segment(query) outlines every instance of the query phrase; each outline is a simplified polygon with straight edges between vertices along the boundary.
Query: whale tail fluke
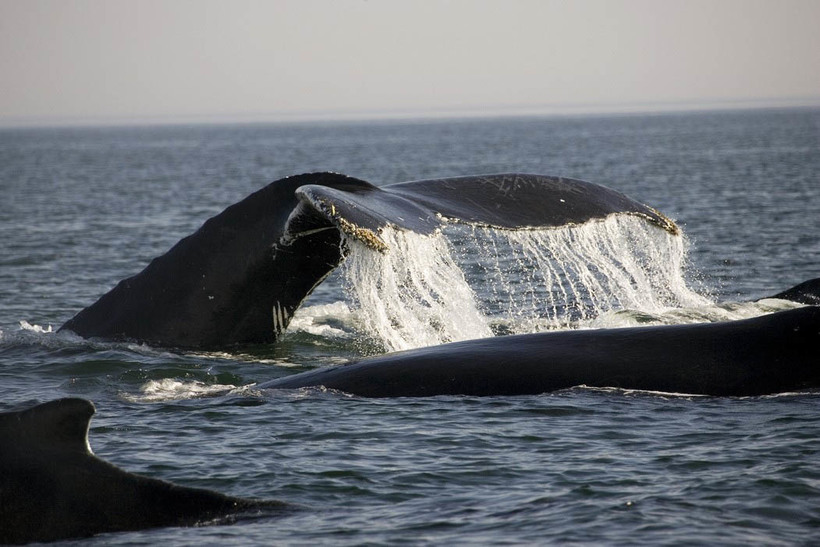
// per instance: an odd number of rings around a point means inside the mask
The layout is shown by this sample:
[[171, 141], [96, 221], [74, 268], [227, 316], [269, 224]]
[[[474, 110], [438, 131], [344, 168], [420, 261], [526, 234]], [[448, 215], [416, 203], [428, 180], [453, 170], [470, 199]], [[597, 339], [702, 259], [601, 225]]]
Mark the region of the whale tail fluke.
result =
[[142, 272], [122, 282], [60, 327], [84, 336], [144, 342], [164, 346], [190, 348], [222, 348], [240, 344], [274, 342], [305, 298], [344, 258], [343, 240], [350, 237], [380, 251], [389, 250], [380, 235], [383, 228], [390, 227], [427, 234], [435, 232], [448, 221], [513, 230], [567, 226], [619, 214], [635, 215], [673, 234], [679, 233], [676, 224], [657, 211], [607, 187], [573, 179], [527, 174], [500, 174], [417, 181], [381, 186], [336, 173], [312, 173], [285, 178], [272, 183], [205, 222], [200, 229], [151, 262]]
[[314, 224], [305, 225], [304, 217], [296, 216], [291, 220], [299, 219], [306, 233], [332, 224], [347, 236], [356, 239], [377, 250], [386, 250], [387, 246], [377, 235], [386, 226], [427, 234], [437, 230], [443, 223], [452, 222], [512, 230], [559, 227], [604, 218], [613, 214], [625, 214], [638, 216], [675, 235], [680, 231], [674, 222], [656, 210], [607, 187], [575, 179], [538, 175], [512, 173], [414, 181], [379, 187], [364, 183], [355, 187], [335, 188], [330, 186], [313, 184], [302, 186], [295, 191], [302, 204], [312, 209]]

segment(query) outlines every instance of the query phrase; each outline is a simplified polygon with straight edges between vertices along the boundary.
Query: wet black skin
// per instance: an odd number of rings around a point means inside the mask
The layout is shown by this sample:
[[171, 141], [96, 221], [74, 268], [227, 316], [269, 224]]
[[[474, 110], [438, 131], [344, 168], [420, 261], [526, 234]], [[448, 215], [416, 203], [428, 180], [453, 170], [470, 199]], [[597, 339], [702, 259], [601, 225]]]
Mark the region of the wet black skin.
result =
[[187, 526], [205, 523], [223, 523], [242, 514], [268, 514], [285, 507], [281, 502], [240, 499], [200, 488], [190, 488], [127, 472], [93, 455], [90, 450], [87, 437], [89, 422], [96, 409], [91, 402], [83, 399], [70, 398], [52, 401], [22, 410], [0, 413], [0, 544], [18, 544], [84, 537], [102, 533], [169, 526]]
[[809, 306], [748, 319], [716, 323], [559, 331], [472, 340], [388, 354], [345, 365], [326, 368], [288, 376], [260, 384], [262, 389], [288, 389], [319, 386], [365, 397], [420, 397], [445, 395], [498, 396], [538, 394], [578, 386], [605, 387], [720, 396], [749, 396], [820, 388], [820, 307]]

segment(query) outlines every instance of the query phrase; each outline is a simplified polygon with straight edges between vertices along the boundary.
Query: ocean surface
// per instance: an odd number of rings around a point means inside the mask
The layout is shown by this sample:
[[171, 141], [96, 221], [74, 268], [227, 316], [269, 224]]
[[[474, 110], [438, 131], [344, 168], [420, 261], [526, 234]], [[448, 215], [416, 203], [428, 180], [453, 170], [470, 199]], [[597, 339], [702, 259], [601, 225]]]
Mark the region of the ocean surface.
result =
[[[162, 529], [103, 535], [77, 543], [97, 545], [270, 545], [524, 544], [787, 545], [820, 543], [820, 393], [795, 393], [761, 397], [723, 398], [580, 387], [537, 396], [365, 399], [319, 389], [267, 391], [254, 386], [269, 379], [382, 352], [468, 338], [555, 329], [721, 320], [758, 315], [791, 306], [765, 297], [820, 275], [820, 109], [792, 109], [632, 115], [382, 122], [3, 129], [0, 138], [0, 411], [67, 396], [90, 398], [98, 408], [89, 435], [94, 453], [129, 471], [238, 496], [283, 500], [295, 510], [241, 520], [232, 525]], [[272, 181], [292, 174], [328, 170], [355, 176], [376, 184], [483, 173], [524, 172], [580, 178], [608, 186], [661, 210], [683, 228], [684, 237], [672, 237], [631, 218], [555, 231], [502, 233], [461, 225], [432, 238], [390, 232], [390, 258], [358, 251], [308, 299], [279, 344], [220, 353], [183, 352], [140, 344], [88, 341], [58, 329], [62, 323], [220, 211]], [[410, 294], [386, 281], [404, 271], [424, 278]]]

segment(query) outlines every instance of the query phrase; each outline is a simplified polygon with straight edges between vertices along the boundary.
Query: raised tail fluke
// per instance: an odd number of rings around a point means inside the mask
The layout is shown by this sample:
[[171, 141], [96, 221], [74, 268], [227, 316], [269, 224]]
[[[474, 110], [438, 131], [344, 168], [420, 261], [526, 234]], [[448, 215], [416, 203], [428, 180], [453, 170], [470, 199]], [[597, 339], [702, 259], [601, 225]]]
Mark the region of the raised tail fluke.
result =
[[513, 173], [415, 181], [378, 187], [367, 184], [343, 188], [311, 184], [297, 188], [296, 194], [304, 205], [311, 208], [318, 227], [326, 221], [334, 225], [347, 236], [361, 241], [372, 248], [384, 251], [387, 247], [378, 235], [385, 225], [421, 233], [432, 233], [449, 221], [512, 230], [559, 227], [583, 223], [617, 214], [639, 216], [674, 235], [680, 231], [674, 222], [656, 210], [609, 188], [580, 180], [558, 177]]
[[223, 348], [238, 344], [272, 342], [286, 328], [296, 309], [321, 281], [343, 260], [342, 239], [355, 239], [378, 251], [389, 250], [380, 233], [387, 226], [426, 234], [435, 232], [448, 221], [516, 230], [567, 226], [619, 214], [638, 216], [675, 235], [679, 228], [661, 213], [609, 188], [574, 179], [524, 174], [502, 174], [415, 181], [377, 187], [365, 181], [335, 173], [312, 173], [280, 179], [224, 210], [163, 255], [153, 260], [142, 272], [123, 281], [61, 327], [85, 337], [138, 341], [157, 345], [188, 348]]

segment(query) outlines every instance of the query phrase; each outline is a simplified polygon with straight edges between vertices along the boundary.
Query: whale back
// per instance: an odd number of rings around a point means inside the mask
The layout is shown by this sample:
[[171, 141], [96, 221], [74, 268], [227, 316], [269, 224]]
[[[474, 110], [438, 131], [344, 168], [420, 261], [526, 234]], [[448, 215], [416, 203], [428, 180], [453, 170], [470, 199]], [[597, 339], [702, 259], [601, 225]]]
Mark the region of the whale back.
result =
[[94, 405], [85, 399], [68, 398], [45, 403], [23, 411], [0, 414], [0, 438], [2, 442], [3, 455], [7, 455], [12, 451], [22, 453], [42, 452], [46, 451], [78, 455], [86, 455], [91, 454], [87, 438], [90, 421], [95, 411]]
[[49, 402], [25, 410], [0, 413], [0, 545], [85, 537], [100, 533], [164, 526], [192, 525], [263, 507], [280, 506], [279, 502], [260, 502], [230, 497], [204, 489], [188, 488], [127, 472], [93, 455], [89, 447], [87, 433], [94, 406], [89, 400], [68, 398]]
[[318, 386], [364, 397], [422, 397], [444, 395], [492, 396], [505, 395], [533, 395], [580, 386], [630, 389], [723, 396], [748, 396], [820, 388], [820, 308], [811, 306], [778, 312], [753, 318], [728, 322], [554, 331], [477, 339], [387, 354], [351, 363], [294, 374], [259, 384], [259, 389], [288, 389]]
[[780, 299], [787, 300], [808, 305], [820, 305], [820, 278], [815, 278], [803, 282], [791, 288], [770, 297]]

